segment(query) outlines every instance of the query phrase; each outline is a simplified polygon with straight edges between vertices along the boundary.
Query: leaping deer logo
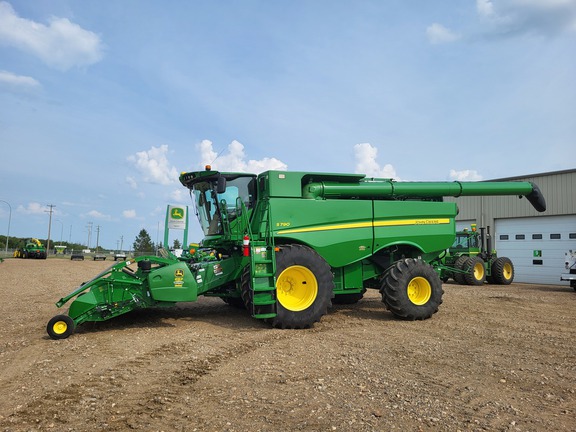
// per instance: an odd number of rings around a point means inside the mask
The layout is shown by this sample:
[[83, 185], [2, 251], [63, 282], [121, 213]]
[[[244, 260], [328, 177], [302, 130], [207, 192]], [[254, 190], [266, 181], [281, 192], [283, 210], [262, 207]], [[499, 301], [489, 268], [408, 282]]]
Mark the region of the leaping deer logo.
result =
[[179, 208], [173, 208], [171, 211], [171, 217], [174, 219], [182, 219], [184, 218], [184, 214], [183, 209]]

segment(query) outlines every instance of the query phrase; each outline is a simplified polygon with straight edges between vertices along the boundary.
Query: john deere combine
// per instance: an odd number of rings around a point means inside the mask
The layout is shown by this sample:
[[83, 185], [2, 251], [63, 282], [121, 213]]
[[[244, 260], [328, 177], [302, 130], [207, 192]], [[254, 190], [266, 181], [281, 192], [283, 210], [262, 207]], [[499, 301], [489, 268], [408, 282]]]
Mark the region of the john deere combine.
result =
[[192, 302], [200, 295], [218, 297], [232, 305], [245, 307], [250, 315], [278, 328], [305, 328], [320, 320], [334, 301], [349, 303], [359, 301], [366, 289], [378, 289], [388, 310], [397, 317], [409, 320], [422, 320], [432, 316], [442, 302], [443, 291], [439, 275], [440, 257], [455, 239], [456, 203], [443, 202], [443, 196], [496, 195], [524, 195], [538, 211], [545, 211], [545, 202], [537, 186], [528, 182], [397, 182], [387, 179], [367, 178], [363, 175], [274, 171], [268, 171], [258, 175], [242, 173], [222, 173], [207, 167], [205, 171], [181, 173], [180, 180], [191, 192], [199, 222], [205, 235], [200, 245], [176, 257], [165, 251], [162, 256], [146, 256], [115, 264], [55, 303], [59, 308], [73, 299], [67, 315], [56, 315], [48, 322], [47, 333], [54, 339], [67, 338], [82, 322], [106, 320], [139, 308], [170, 306], [177, 302]]

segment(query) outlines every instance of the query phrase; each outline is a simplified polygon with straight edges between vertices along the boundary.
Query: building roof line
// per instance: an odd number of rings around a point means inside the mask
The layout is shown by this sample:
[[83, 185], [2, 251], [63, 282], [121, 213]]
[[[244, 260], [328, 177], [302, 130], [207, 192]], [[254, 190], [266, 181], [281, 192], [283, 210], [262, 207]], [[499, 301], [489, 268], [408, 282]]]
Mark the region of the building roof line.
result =
[[540, 173], [535, 174], [531, 174], [519, 176], [508, 177], [486, 180], [487, 181], [503, 181], [516, 180], [520, 180], [528, 178], [540, 177], [553, 175], [568, 174], [576, 172], [576, 168], [570, 169]]

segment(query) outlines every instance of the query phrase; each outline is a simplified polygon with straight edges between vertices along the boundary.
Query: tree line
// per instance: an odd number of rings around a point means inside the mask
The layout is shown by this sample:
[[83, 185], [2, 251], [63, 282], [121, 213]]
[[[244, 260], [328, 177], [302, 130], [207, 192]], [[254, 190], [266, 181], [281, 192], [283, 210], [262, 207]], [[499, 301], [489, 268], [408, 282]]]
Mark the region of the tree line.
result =
[[[27, 237], [23, 238], [19, 237], [14, 237], [10, 236], [8, 242], [8, 249], [15, 249], [22, 248], [30, 241], [31, 237]], [[76, 250], [86, 249], [86, 246], [78, 243], [63, 241], [62, 242], [51, 239], [50, 244], [51, 250], [57, 245], [66, 246], [67, 249]], [[6, 235], [0, 235], [0, 251], [5, 250], [6, 248]], [[47, 246], [47, 239], [37, 238], [44, 246]], [[100, 247], [97, 249], [102, 250], [102, 248]]]
[[[150, 234], [144, 229], [141, 230], [135, 239], [132, 250], [136, 253], [151, 253], [155, 252], [157, 248], [162, 247], [162, 242], [159, 242], [157, 246], [151, 239]], [[50, 244], [50, 249], [54, 249], [55, 246], [65, 246], [67, 250], [80, 250], [87, 249], [87, 246], [83, 244], [64, 241], [60, 242], [56, 242], [51, 239]], [[8, 249], [15, 249], [22, 248], [29, 242], [30, 237], [21, 238], [17, 237], [9, 237], [8, 244]], [[6, 248], [6, 235], [0, 235], [0, 251], [5, 250]], [[177, 250], [182, 247], [179, 240], [175, 238], [173, 246]], [[93, 249], [97, 252], [101, 252], [108, 249], [99, 246]], [[47, 246], [47, 239], [37, 238], [44, 246]]]

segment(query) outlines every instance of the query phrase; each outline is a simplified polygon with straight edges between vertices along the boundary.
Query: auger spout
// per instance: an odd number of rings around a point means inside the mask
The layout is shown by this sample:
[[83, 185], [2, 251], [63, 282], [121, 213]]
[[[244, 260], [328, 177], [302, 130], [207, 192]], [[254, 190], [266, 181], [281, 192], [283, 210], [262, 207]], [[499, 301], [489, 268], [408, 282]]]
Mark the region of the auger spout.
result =
[[512, 195], [525, 196], [537, 211], [542, 212], [546, 210], [545, 200], [537, 186], [530, 182], [462, 182], [458, 181], [450, 182], [399, 182], [389, 179], [363, 179], [357, 183], [315, 182], [305, 185], [303, 189], [303, 198], [314, 199], [330, 199], [347, 198], [370, 199], [398, 200], [409, 199], [425, 199], [447, 197], [500, 195]]

